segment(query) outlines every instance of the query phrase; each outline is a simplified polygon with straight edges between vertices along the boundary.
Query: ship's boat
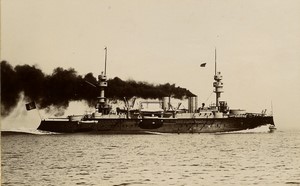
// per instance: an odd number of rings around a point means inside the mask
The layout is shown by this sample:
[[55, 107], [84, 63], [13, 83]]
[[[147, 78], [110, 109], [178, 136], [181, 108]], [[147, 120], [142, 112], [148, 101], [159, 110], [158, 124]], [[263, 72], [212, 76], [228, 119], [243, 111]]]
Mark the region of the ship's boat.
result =
[[[266, 110], [260, 113], [248, 113], [244, 110], [238, 109], [229, 109], [227, 102], [219, 100], [222, 92], [223, 94], [223, 85], [221, 72], [217, 72], [216, 63], [215, 59], [215, 71], [213, 87], [215, 88], [216, 99], [216, 103], [207, 107], [203, 104], [198, 108], [197, 96], [188, 97], [188, 109], [179, 109], [180, 104], [176, 109], [172, 106], [170, 97], [164, 97], [159, 101], [148, 101], [140, 102], [139, 108], [135, 109], [129, 105], [125, 98], [126, 109], [122, 109], [118, 108], [113, 110], [111, 105], [108, 104], [108, 100], [105, 96], [105, 88], [108, 86], [107, 81], [106, 70], [107, 48], [105, 48], [105, 70], [98, 77], [98, 86], [100, 89], [100, 95], [97, 99], [97, 104], [93, 113], [80, 115], [71, 115], [65, 118], [53, 118], [43, 119], [39, 125], [38, 130], [63, 133], [90, 132], [102, 134], [145, 134], [168, 133], [208, 133], [236, 131], [250, 129], [265, 125], [269, 125], [270, 130], [274, 131], [275, 126], [272, 115], [266, 114]], [[157, 105], [156, 110], [148, 105]]]

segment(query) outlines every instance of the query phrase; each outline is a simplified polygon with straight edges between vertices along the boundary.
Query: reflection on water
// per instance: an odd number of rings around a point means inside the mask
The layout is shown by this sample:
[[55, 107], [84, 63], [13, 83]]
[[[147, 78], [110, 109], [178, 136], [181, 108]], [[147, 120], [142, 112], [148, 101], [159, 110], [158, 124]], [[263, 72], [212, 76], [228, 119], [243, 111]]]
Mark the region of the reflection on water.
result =
[[17, 134], [3, 135], [1, 139], [2, 147], [2, 185], [256, 185], [295, 185], [300, 184], [300, 132], [282, 132], [278, 131], [274, 133], [261, 132], [222, 134], [199, 134], [145, 135], [113, 135], [65, 134], [49, 134], [41, 135]]

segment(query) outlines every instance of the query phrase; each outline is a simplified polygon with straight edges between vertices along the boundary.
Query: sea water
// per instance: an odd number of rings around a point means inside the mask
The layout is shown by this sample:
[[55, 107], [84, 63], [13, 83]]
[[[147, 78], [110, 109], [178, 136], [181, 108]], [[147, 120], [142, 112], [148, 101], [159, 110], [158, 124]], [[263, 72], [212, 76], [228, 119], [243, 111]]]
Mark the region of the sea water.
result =
[[1, 181], [2, 185], [113, 185], [300, 185], [300, 131], [277, 131], [271, 134], [266, 131], [207, 134], [175, 134], [153, 135], [112, 135], [43, 133], [36, 131], [29, 134], [17, 132], [9, 133], [2, 133], [1, 141], [2, 147], [2, 176]]

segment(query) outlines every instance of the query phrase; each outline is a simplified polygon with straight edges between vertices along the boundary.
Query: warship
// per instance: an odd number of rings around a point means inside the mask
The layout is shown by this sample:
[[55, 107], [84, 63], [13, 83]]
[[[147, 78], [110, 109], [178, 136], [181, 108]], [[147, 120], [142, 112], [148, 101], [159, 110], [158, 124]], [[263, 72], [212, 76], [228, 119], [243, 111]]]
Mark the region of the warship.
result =
[[[97, 98], [97, 103], [93, 112], [80, 115], [70, 115], [64, 118], [50, 118], [41, 120], [38, 130], [53, 132], [64, 133], [90, 132], [100, 134], [146, 134], [169, 133], [212, 133], [237, 131], [256, 128], [265, 125], [269, 126], [270, 132], [276, 129], [273, 118], [273, 114], [267, 114], [265, 110], [260, 113], [249, 113], [242, 109], [230, 109], [226, 101], [221, 101], [220, 98], [223, 92], [223, 85], [221, 72], [217, 72], [216, 49], [215, 52], [215, 70], [213, 86], [216, 97], [215, 103], [206, 107], [203, 103], [201, 107], [198, 107], [198, 100], [197, 96], [192, 96], [187, 98], [188, 104], [188, 109], [179, 109], [180, 103], [176, 108], [172, 105], [170, 97], [163, 97], [157, 101], [141, 101], [138, 108], [133, 108], [134, 102], [130, 105], [125, 98], [125, 109], [116, 108], [112, 110], [112, 105], [109, 104], [108, 100], [105, 96], [105, 90], [108, 86], [106, 73], [107, 53], [107, 48], [105, 48], [105, 66], [104, 71], [98, 77], [98, 84], [97, 86], [100, 90], [100, 94]], [[156, 106], [154, 110], [152, 106]]]

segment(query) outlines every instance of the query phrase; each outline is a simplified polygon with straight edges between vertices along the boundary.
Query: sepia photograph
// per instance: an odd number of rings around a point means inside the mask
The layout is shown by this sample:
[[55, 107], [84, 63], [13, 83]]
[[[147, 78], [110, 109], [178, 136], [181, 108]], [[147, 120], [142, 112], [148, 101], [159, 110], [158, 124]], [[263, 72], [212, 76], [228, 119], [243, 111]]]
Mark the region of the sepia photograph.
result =
[[172, 185], [176, 186], [245, 185], [300, 185], [300, 12], [300, 0], [294, 0], [150, 0], [1, 0], [1, 45], [0, 49], [1, 75], [1, 186], [34, 185], [66, 185], [107, 186]]

